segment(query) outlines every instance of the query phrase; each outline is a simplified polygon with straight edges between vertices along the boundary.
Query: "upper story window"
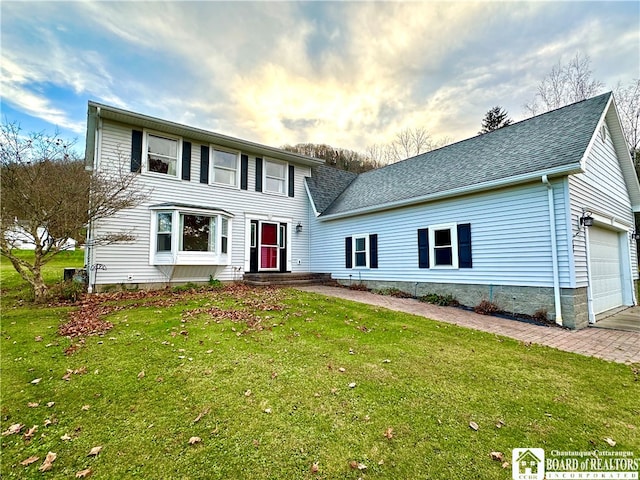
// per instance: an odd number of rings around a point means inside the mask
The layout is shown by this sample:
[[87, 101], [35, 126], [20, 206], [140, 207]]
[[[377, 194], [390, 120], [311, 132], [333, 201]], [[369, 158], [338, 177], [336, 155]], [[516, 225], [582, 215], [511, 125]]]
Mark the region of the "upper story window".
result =
[[147, 151], [146, 166], [146, 171], [174, 176], [178, 176], [178, 171], [179, 139], [166, 137], [151, 133], [147, 133], [146, 140], [146, 147]]
[[285, 194], [286, 192], [287, 164], [270, 160], [266, 160], [265, 164], [265, 192], [268, 192], [281, 194]]
[[216, 148], [212, 148], [211, 151], [213, 175], [213, 183], [222, 184], [232, 186], [237, 186], [238, 180], [238, 174], [239, 154], [236, 152], [232, 152], [221, 150]]

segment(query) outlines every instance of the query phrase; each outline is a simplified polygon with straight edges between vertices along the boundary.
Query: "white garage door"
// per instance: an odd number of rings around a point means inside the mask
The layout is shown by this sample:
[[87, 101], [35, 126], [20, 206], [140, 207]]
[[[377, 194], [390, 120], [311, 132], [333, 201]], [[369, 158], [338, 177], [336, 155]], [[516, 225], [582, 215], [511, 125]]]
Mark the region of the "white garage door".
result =
[[589, 230], [590, 268], [591, 274], [594, 315], [622, 305], [623, 301], [620, 242], [618, 233], [614, 231], [593, 226]]

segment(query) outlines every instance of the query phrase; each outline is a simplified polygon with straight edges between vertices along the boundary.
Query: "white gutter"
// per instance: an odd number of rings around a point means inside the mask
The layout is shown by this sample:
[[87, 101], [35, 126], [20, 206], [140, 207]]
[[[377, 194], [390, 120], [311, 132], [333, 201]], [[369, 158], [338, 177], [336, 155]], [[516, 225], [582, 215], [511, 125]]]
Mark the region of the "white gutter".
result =
[[546, 174], [541, 176], [542, 183], [547, 186], [549, 216], [551, 237], [552, 256], [553, 276], [554, 300], [556, 313], [555, 318], [556, 323], [561, 326], [563, 325], [561, 306], [561, 296], [559, 278], [559, 271], [557, 249], [556, 226], [555, 220], [554, 197], [553, 187], [551, 185]]

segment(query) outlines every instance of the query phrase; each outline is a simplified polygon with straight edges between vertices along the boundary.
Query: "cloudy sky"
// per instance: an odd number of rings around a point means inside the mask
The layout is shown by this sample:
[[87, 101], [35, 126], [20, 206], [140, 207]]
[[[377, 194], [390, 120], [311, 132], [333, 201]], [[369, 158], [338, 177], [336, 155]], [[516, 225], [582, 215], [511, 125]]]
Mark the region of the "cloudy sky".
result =
[[25, 131], [51, 131], [58, 126], [63, 135], [84, 142], [87, 101], [91, 100], [273, 146], [305, 142], [322, 143], [363, 151], [369, 145], [387, 142], [403, 128], [425, 127], [433, 136], [459, 140], [475, 135], [486, 110], [499, 104], [516, 120], [525, 118], [523, 105], [533, 98], [538, 84], [557, 62], [568, 62], [577, 52], [590, 57], [594, 77], [611, 89], [620, 81], [627, 84], [640, 75], [640, 4], [636, 2], [295, 2], [97, 2], [17, 2], [1, 1], [2, 120], [18, 121]]

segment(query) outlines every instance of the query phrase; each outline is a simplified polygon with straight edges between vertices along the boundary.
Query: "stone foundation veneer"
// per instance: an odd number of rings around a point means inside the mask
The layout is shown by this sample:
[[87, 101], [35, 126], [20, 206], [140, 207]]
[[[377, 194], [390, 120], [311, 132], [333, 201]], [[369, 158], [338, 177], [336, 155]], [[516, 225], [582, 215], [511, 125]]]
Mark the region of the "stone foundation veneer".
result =
[[[493, 302], [502, 310], [507, 313], [523, 314], [532, 316], [539, 310], [544, 308], [547, 312], [547, 318], [551, 321], [555, 320], [554, 291], [552, 287], [540, 287], [444, 283], [377, 281], [372, 280], [364, 280], [360, 283], [365, 284], [369, 289], [376, 290], [387, 288], [396, 288], [417, 297], [428, 294], [451, 295], [462, 305], [466, 307], [474, 307], [484, 300]], [[563, 326], [573, 329], [580, 329], [588, 326], [588, 316], [586, 287], [573, 289], [561, 288], [561, 303], [563, 322]], [[349, 280], [337, 280], [341, 285], [349, 286]]]

